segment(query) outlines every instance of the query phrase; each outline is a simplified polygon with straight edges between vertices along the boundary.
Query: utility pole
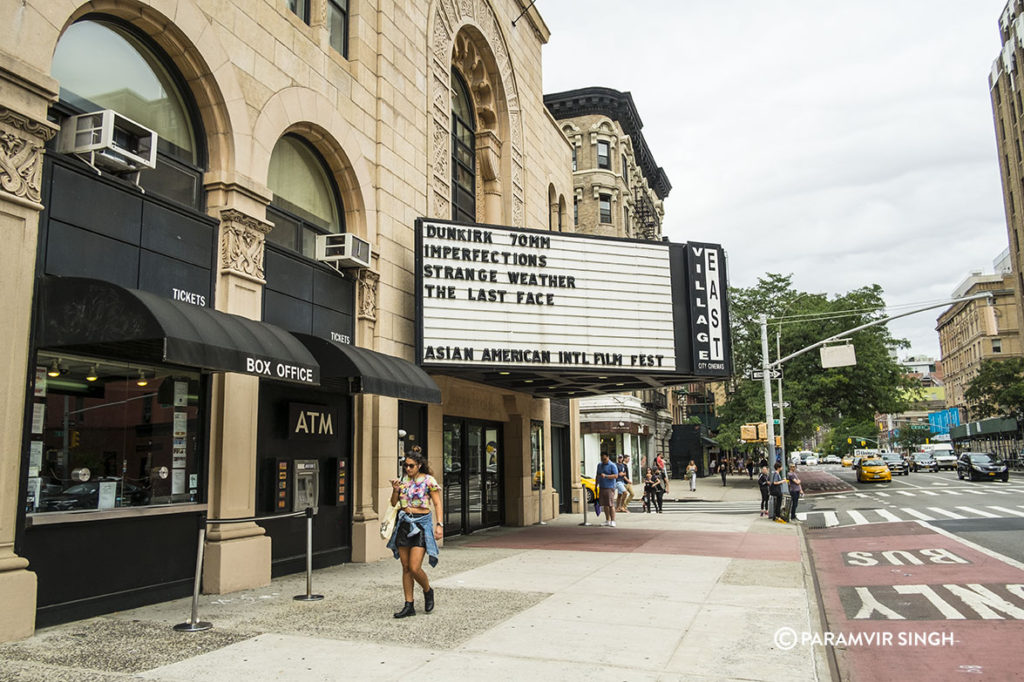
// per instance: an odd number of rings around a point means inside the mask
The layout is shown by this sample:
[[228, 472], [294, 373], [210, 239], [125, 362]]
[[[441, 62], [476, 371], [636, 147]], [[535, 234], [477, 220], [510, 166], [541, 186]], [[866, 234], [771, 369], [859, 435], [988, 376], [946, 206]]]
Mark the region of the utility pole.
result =
[[762, 361], [763, 371], [763, 381], [766, 417], [766, 428], [767, 434], [769, 471], [773, 471], [776, 458], [774, 431], [774, 419], [772, 403], [770, 372], [768, 353], [767, 315], [762, 313], [759, 317], [761, 329]]

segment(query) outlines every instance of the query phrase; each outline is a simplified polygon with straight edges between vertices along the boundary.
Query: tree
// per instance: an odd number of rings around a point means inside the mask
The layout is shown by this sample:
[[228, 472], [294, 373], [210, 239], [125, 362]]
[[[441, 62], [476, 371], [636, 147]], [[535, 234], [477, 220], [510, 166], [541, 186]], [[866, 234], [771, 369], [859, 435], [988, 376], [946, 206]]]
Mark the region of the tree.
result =
[[909, 451], [914, 451], [918, 445], [924, 444], [931, 436], [929, 428], [917, 429], [911, 428], [911, 424], [907, 424], [899, 428], [899, 435], [894, 437], [893, 441], [902, 449]]
[[972, 419], [1001, 416], [1014, 417], [1020, 424], [1024, 419], [1024, 358], [1013, 357], [999, 360], [988, 359], [982, 361], [979, 372], [971, 381], [965, 393]]
[[[893, 338], [884, 324], [858, 332], [850, 338], [856, 347], [857, 366], [823, 370], [814, 350], [785, 363], [784, 399], [791, 404], [785, 415], [786, 443], [797, 443], [813, 434], [818, 425], [834, 426], [843, 422], [872, 423], [876, 413], [898, 413], [906, 408], [908, 391], [915, 385], [906, 375], [905, 368], [894, 359], [896, 350], [910, 346], [907, 341]], [[775, 337], [778, 332], [782, 357], [831, 336], [881, 318], [884, 305], [879, 285], [866, 286], [832, 298], [825, 295], [797, 291], [791, 285], [791, 275], [768, 273], [754, 287], [729, 289], [734, 362], [738, 374], [748, 367], [756, 368], [762, 365], [759, 315], [764, 312], [769, 318], [771, 359], [775, 359]], [[730, 395], [720, 414], [727, 425], [734, 425], [765, 420], [762, 382], [738, 379], [737, 390]]]

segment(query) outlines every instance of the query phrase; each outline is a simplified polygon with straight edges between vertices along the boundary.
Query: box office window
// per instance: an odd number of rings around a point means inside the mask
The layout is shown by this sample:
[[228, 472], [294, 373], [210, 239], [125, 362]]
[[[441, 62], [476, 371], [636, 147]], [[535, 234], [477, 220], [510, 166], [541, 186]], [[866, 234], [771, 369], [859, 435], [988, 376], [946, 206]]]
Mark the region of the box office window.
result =
[[28, 484], [27, 513], [66, 512], [199, 502], [200, 455], [203, 450], [203, 410], [200, 375], [191, 371], [46, 352], [38, 353], [33, 390], [27, 471]]

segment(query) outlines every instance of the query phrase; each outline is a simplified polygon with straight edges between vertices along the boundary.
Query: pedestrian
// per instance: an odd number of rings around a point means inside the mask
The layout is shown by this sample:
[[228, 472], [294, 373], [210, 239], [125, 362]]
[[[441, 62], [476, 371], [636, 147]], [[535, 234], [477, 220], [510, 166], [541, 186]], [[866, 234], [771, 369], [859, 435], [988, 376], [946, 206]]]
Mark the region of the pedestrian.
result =
[[644, 493], [642, 499], [642, 509], [646, 514], [651, 512], [653, 497], [653, 480], [652, 473], [655, 467], [651, 465], [647, 467], [644, 477]]
[[653, 503], [657, 513], [662, 513], [663, 501], [663, 497], [666, 491], [665, 478], [660, 470], [654, 470], [652, 473], [652, 483]]
[[798, 503], [802, 493], [801, 483], [797, 471], [797, 465], [792, 464], [787, 477], [789, 484], [789, 488], [791, 500], [790, 520], [795, 522]]
[[782, 493], [782, 483], [785, 480], [782, 475], [782, 464], [776, 460], [770, 482], [770, 493], [772, 497], [771, 504], [771, 520], [778, 521], [781, 519]]
[[709, 474], [714, 474], [717, 470], [717, 465], [716, 461], [713, 457], [709, 463]]
[[629, 513], [628, 505], [635, 497], [632, 485], [630, 470], [631, 459], [629, 455], [625, 455], [621, 458], [620, 477], [620, 481], [623, 485], [623, 494], [620, 494], [617, 512]]
[[[406, 454], [403, 465], [404, 475], [399, 479], [392, 479], [391, 506], [398, 504], [400, 508], [392, 535], [387, 546], [401, 562], [405, 603], [403, 609], [393, 614], [396, 619], [415, 615], [414, 600], [414, 583], [420, 584], [424, 597], [424, 612], [429, 613], [434, 609], [435, 601], [434, 591], [422, 566], [424, 555], [428, 555], [431, 568], [437, 565], [439, 552], [437, 541], [443, 536], [443, 516], [440, 489], [421, 450], [417, 447]], [[436, 524], [429, 506], [431, 502], [436, 514]]]
[[691, 493], [696, 491], [696, 479], [697, 469], [694, 460], [690, 460], [686, 468], [685, 473], [686, 477], [689, 481]]
[[719, 467], [719, 472], [721, 476], [722, 486], [725, 487], [728, 467], [728, 462], [723, 458]]
[[758, 484], [761, 495], [761, 501], [760, 516], [764, 517], [768, 515], [768, 501], [770, 493], [770, 476], [767, 466], [762, 466], [761, 469], [758, 480]]
[[752, 480], [752, 475], [754, 468], [754, 463], [752, 457], [748, 456], [746, 459], [746, 467], [748, 474], [748, 480]]
[[597, 467], [595, 478], [599, 491], [599, 503], [605, 511], [607, 520], [601, 525], [615, 527], [615, 509], [616, 483], [618, 479], [618, 469], [616, 464], [611, 461], [609, 453], [601, 453], [601, 460]]
[[660, 452], [656, 458], [657, 468], [661, 473], [664, 484], [664, 492], [668, 493], [668, 483], [669, 479], [665, 461], [662, 454]]

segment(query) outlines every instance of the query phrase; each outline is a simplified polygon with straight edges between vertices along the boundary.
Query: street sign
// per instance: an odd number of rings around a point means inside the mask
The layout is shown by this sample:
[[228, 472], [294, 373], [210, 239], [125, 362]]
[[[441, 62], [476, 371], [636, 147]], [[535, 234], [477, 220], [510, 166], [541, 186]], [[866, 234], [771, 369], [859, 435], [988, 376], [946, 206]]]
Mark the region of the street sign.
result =
[[780, 420], [778, 419], [773, 419], [773, 424], [777, 426], [778, 425], [780, 425]]
[[[763, 380], [764, 376], [764, 369], [746, 369], [743, 374], [744, 378], [755, 380]], [[769, 378], [775, 380], [783, 378], [783, 372], [781, 368], [774, 368], [769, 371]]]
[[[791, 407], [791, 403], [788, 401], [783, 401], [781, 404], [782, 409], [783, 408], [787, 408]], [[775, 402], [777, 403], [773, 403], [773, 404], [776, 408], [780, 407], [780, 404], [781, 403]]]

